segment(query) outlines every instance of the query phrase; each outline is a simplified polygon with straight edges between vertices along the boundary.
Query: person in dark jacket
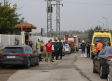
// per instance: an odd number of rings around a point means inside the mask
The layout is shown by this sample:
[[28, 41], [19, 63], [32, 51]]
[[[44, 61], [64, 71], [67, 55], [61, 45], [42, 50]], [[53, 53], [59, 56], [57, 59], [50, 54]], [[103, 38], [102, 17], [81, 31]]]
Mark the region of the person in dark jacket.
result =
[[63, 45], [60, 39], [59, 41], [59, 49], [60, 59], [62, 59], [62, 47]]
[[29, 46], [32, 48], [32, 42], [30, 40]]
[[85, 51], [86, 43], [85, 45], [84, 41], [83, 39], [81, 46], [82, 51], [81, 52], [81, 58], [83, 53], [84, 53], [84, 57], [87, 57], [85, 55]]
[[54, 48], [56, 57], [56, 60], [58, 60], [58, 59], [59, 53], [58, 55], [59, 43], [58, 45], [57, 40], [55, 40]]
[[90, 57], [90, 45], [88, 41], [87, 43], [87, 47], [86, 45], [87, 51], [87, 57]]

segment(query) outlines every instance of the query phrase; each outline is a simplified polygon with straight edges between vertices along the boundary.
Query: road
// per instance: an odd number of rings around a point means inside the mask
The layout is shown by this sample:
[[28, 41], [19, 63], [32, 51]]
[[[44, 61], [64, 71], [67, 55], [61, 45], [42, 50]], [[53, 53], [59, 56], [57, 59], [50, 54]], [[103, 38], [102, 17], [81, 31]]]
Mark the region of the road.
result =
[[92, 66], [93, 61], [89, 58], [83, 58], [85, 57], [81, 58], [80, 56], [80, 52], [77, 53], [67, 54], [62, 58], [64, 59], [60, 60], [55, 60], [55, 62], [54, 63], [50, 63], [46, 64], [45, 62], [40, 62], [40, 65], [39, 66], [35, 66], [35, 65], [28, 69], [25, 68], [21, 66], [15, 66], [7, 67], [3, 69], [0, 69], [1, 73], [0, 71], [0, 79], [1, 77], [0, 81], [106, 81], [106, 79], [100, 79], [99, 74], [95, 73], [95, 75], [92, 71], [93, 65]]

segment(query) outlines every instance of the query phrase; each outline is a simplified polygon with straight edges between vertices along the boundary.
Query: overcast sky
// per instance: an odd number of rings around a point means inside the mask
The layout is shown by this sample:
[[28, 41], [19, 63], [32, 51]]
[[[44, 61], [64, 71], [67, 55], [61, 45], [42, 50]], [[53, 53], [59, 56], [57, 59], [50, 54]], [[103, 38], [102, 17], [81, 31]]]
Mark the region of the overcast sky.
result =
[[[106, 28], [106, 19], [105, 19], [100, 16], [103, 16], [107, 18], [108, 19], [108, 23], [107, 24], [109, 29], [112, 29], [112, 0], [62, 0], [61, 3], [62, 5], [63, 3], [63, 8], [61, 5], [60, 8], [60, 23], [61, 31], [75, 30], [79, 30], [83, 31], [93, 27], [93, 28], [98, 25], [99, 26], [103, 26], [103, 24], [98, 22], [99, 21], [104, 23], [104, 28]], [[21, 17], [25, 17], [25, 21], [32, 24], [36, 26], [37, 28], [38, 29], [32, 31], [35, 32], [40, 32], [41, 28], [45, 28], [46, 30], [47, 23], [46, 21], [47, 17], [46, 8], [47, 4], [48, 3], [43, 0], [8, 0], [11, 4], [12, 5], [16, 3], [18, 6], [18, 8], [23, 7], [16, 12], [23, 14], [22, 15]], [[52, 26], [53, 30], [56, 30], [56, 21], [55, 23], [56, 17], [56, 7], [53, 7], [53, 11], [52, 16], [53, 14], [52, 20], [53, 22]], [[3, 2], [5, 0], [0, 0], [1, 1]], [[53, 2], [51, 3], [55, 3], [57, 2]], [[88, 28], [88, 24], [89, 22], [89, 26]]]

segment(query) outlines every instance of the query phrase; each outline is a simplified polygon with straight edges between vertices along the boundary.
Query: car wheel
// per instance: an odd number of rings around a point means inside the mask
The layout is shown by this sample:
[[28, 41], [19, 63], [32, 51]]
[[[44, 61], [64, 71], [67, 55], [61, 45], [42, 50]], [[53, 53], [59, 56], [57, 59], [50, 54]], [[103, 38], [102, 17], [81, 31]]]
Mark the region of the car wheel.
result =
[[95, 68], [95, 63], [93, 63], [93, 73], [97, 73], [96, 69]]
[[29, 68], [30, 68], [31, 64], [30, 58], [29, 60], [28, 58], [26, 67]]
[[39, 65], [39, 60], [38, 57], [35, 65]]
[[106, 77], [104, 76], [102, 66], [100, 68], [100, 78], [104, 79], [102, 78]]

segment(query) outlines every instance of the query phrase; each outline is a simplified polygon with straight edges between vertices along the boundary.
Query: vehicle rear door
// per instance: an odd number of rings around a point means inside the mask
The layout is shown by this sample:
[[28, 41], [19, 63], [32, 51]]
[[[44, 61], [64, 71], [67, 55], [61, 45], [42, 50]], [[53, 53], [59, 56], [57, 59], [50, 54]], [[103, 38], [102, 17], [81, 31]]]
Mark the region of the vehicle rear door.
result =
[[18, 60], [22, 59], [16, 54], [22, 54], [23, 52], [23, 48], [21, 47], [6, 47], [6, 49], [5, 47], [3, 51], [4, 52], [0, 53], [4, 55], [0, 58], [3, 58], [1, 59], [5, 61], [10, 60], [11, 61]]

